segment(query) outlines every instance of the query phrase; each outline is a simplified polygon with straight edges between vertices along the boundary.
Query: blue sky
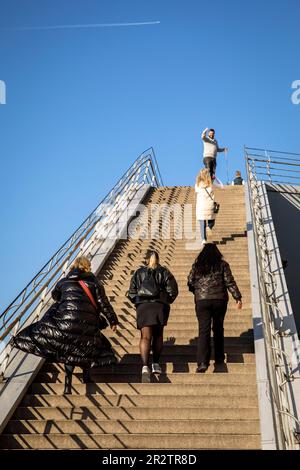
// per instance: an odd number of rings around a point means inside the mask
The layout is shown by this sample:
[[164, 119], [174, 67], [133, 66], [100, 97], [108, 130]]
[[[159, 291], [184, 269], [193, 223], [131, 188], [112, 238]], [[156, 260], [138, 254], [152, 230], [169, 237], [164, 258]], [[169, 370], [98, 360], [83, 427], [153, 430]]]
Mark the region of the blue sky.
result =
[[[137, 155], [150, 146], [154, 147], [165, 184], [170, 185], [192, 184], [202, 161], [201, 130], [206, 127], [214, 127], [219, 144], [229, 146], [230, 175], [237, 169], [244, 171], [243, 145], [300, 152], [299, 131], [300, 107], [291, 103], [291, 83], [299, 78], [300, 33], [299, 29], [300, 5], [298, 0], [278, 0], [274, 2], [226, 0], [215, 0], [211, 3], [198, 0], [29, 0], [0, 0], [0, 79], [5, 81], [7, 89], [7, 103], [0, 106], [1, 202], [1, 223], [0, 242], [2, 249], [1, 292], [0, 305], [5, 306], [21, 289], [98, 203]], [[108, 28], [17, 31], [17, 27], [74, 24], [134, 22], [161, 21], [159, 25]], [[218, 176], [226, 181], [226, 162], [221, 154], [218, 161]]]

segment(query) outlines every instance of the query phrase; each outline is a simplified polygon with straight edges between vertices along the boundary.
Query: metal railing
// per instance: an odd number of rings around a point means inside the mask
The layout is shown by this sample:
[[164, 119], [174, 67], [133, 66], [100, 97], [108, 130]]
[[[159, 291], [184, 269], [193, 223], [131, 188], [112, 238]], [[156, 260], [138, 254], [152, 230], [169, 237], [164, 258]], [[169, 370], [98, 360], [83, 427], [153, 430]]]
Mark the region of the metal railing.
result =
[[15, 334], [20, 328], [37, 320], [43, 312], [52, 302], [51, 291], [59, 279], [65, 275], [76, 257], [80, 255], [89, 256], [96, 246], [98, 250], [108, 237], [114, 237], [114, 228], [128, 207], [130, 202], [143, 185], [148, 185], [159, 188], [163, 184], [157, 163], [153, 148], [149, 148], [140, 155], [123, 175], [111, 190], [63, 245], [57, 251], [7, 308], [0, 315], [0, 378], [3, 377], [9, 358], [11, 349], [9, 341], [11, 336]]
[[268, 234], [266, 230], [266, 220], [269, 215], [265, 211], [266, 189], [264, 183], [270, 183], [295, 184], [300, 183], [300, 159], [295, 158], [298, 154], [285, 153], [245, 147], [245, 156], [248, 179], [250, 203], [259, 275], [259, 286], [262, 310], [262, 318], [267, 360], [267, 366], [274, 410], [274, 415], [278, 449], [299, 449], [296, 438], [300, 430], [300, 423], [294, 412], [289, 393], [288, 386], [294, 379], [292, 365], [292, 359], [283, 348], [282, 338], [290, 335], [284, 324], [284, 315], [280, 308], [277, 290], [277, 281], [272, 264], [273, 254], [268, 244]]
[[251, 167], [255, 169], [255, 173], [259, 180], [264, 182], [284, 184], [300, 185], [300, 154], [261, 149], [245, 147], [245, 152], [246, 160]]

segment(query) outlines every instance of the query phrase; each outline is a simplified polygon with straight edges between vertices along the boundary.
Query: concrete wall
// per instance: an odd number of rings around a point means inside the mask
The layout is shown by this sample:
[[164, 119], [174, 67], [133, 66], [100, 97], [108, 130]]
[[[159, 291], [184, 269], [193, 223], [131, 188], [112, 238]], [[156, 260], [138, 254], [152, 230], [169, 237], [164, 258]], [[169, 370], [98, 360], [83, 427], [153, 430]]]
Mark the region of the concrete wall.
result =
[[280, 185], [267, 185], [267, 192], [278, 242], [281, 256], [284, 266], [284, 261], [287, 261], [287, 265], [284, 271], [287, 284], [299, 338], [300, 336], [300, 277], [299, 273], [300, 263], [300, 187], [295, 187]]

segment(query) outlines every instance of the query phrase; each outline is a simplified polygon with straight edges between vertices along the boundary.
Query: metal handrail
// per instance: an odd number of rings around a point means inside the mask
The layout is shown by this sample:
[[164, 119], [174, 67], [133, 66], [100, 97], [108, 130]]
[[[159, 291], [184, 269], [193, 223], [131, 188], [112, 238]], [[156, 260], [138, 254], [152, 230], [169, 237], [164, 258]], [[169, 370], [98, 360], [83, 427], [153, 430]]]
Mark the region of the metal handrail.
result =
[[159, 187], [163, 184], [153, 148], [149, 148], [141, 154], [121, 177], [109, 193], [102, 199], [98, 205], [34, 277], [0, 315], [0, 376], [4, 374], [10, 352], [9, 340], [11, 335], [16, 333], [25, 322], [29, 324], [37, 320], [45, 307], [51, 302], [51, 290], [58, 280], [63, 277], [75, 259], [79, 254], [88, 256], [96, 245], [100, 247], [107, 237], [111, 235], [121, 217], [131, 201], [144, 184]]
[[[253, 149], [255, 151], [264, 152], [262, 153], [266, 152], [269, 154], [293, 155], [298, 156], [300, 157], [300, 153], [288, 152], [284, 151], [280, 151], [268, 149], [255, 148], [249, 147], [245, 147], [245, 151], [246, 150], [248, 154], [252, 154]], [[283, 158], [284, 160], [284, 157]]]
[[[252, 168], [255, 168], [255, 174], [259, 176], [259, 180], [269, 183], [300, 185], [300, 153], [283, 152], [245, 147], [245, 153], [247, 164], [251, 165]], [[293, 158], [289, 157], [293, 155]]]
[[[262, 183], [265, 181], [273, 183], [275, 175], [270, 171], [274, 162], [271, 152], [259, 149], [263, 153], [260, 158], [254, 158], [250, 148], [245, 148], [245, 156], [249, 187], [249, 195], [257, 257], [259, 269], [259, 287], [262, 304], [262, 317], [267, 358], [267, 365], [271, 391], [276, 412], [275, 417], [278, 445], [279, 449], [295, 449], [295, 436], [300, 428], [300, 422], [293, 412], [287, 387], [288, 382], [294, 380], [290, 356], [283, 349], [280, 343], [282, 335], [289, 335], [283, 329], [283, 320], [284, 316], [278, 305], [278, 300], [276, 296], [277, 281], [271, 267], [272, 253], [267, 246], [267, 233], [264, 225]], [[262, 173], [265, 179], [258, 178], [257, 163], [267, 163]], [[286, 162], [276, 162], [283, 166], [291, 164]], [[300, 167], [300, 159], [298, 164], [294, 164]]]

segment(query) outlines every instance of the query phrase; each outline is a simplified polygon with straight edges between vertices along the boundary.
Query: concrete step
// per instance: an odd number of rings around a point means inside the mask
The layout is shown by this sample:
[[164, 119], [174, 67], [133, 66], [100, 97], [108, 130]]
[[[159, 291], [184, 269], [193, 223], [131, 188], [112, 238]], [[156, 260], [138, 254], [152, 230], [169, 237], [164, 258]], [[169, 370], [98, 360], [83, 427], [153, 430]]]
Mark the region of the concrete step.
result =
[[[190, 312], [185, 315], [179, 313], [172, 309], [172, 315], [170, 315], [168, 322], [168, 327], [171, 329], [186, 329], [197, 328], [198, 324], [196, 316], [194, 311]], [[246, 329], [253, 328], [252, 318], [235, 317], [233, 312], [230, 316], [226, 313], [225, 321], [226, 327], [242, 327]], [[136, 323], [135, 321], [136, 315], [126, 316], [119, 313], [119, 320], [124, 328], [130, 331], [136, 328]]]
[[[73, 384], [72, 389], [74, 394], [83, 395], [106, 394], [123, 394], [132, 395], [140, 394], [147, 395], [164, 394], [168, 396], [181, 394], [184, 395], [188, 394], [192, 395], [206, 393], [217, 396], [223, 396], [229, 394], [232, 396], [243, 394], [256, 394], [256, 381], [250, 384], [230, 383], [226, 382], [227, 374], [222, 383], [210, 383], [204, 381], [196, 383], [173, 383], [169, 382], [163, 383], [152, 383], [148, 384], [136, 383], [105, 383], [97, 384], [93, 383], [89, 384]], [[35, 383], [30, 386], [29, 393], [35, 394], [56, 395], [63, 395], [64, 384], [60, 383], [51, 383], [49, 384]], [[212, 374], [211, 376], [207, 375], [210, 378], [216, 375], [221, 376], [221, 374]], [[197, 376], [201, 376], [205, 374], [197, 374]]]
[[[112, 285], [112, 281], [109, 282], [111, 283], [104, 284], [106, 295], [116, 295], [118, 296], [125, 295], [126, 291], [126, 290], [129, 286], [128, 285], [124, 286], [122, 286]], [[250, 295], [250, 284], [248, 280], [244, 280], [240, 282], [236, 277], [236, 281], [240, 290], [244, 293]], [[190, 295], [194, 295], [188, 291], [187, 280], [187, 279], [182, 280], [178, 281], [178, 278], [177, 280], [180, 296], [184, 293], [188, 293]], [[245, 291], [248, 290], [248, 292]], [[180, 299], [180, 297], [177, 298]]]
[[[187, 343], [180, 344], [180, 340], [174, 339], [169, 339], [165, 338], [163, 350], [162, 354], [162, 358], [165, 356], [172, 357], [176, 360], [175, 356], [179, 355], [179, 356], [187, 354], [192, 357], [193, 353], [196, 358], [196, 339], [191, 339], [191, 344], [185, 344]], [[232, 343], [226, 342], [225, 345], [225, 354], [232, 356], [235, 355], [240, 358], [235, 362], [243, 362], [243, 357], [245, 353], [248, 354], [254, 353], [254, 346], [253, 341], [248, 340], [243, 342], [238, 338], [239, 342]], [[114, 350], [119, 357], [123, 357], [125, 355], [139, 354], [139, 347], [137, 343], [133, 345], [119, 339], [120, 340], [113, 341], [112, 344]], [[214, 358], [212, 348], [212, 359]]]
[[[187, 229], [184, 226], [181, 233], [173, 234], [171, 229], [170, 232], [171, 239], [168, 239], [169, 233], [163, 234], [163, 238], [159, 240], [157, 238], [150, 239], [151, 234], [150, 229], [148, 232], [149, 238], [145, 238], [143, 242], [141, 240], [138, 247], [133, 243], [133, 239], [129, 241], [127, 247], [115, 252], [110, 256], [114, 259], [124, 256], [125, 252], [129, 253], [130, 257], [138, 257], [142, 256], [145, 249], [151, 243], [156, 243], [158, 251], [162, 257], [171, 254], [169, 253], [179, 254], [187, 252], [196, 256], [199, 252], [198, 245], [201, 242], [200, 229], [198, 225]], [[244, 227], [236, 233], [226, 231], [218, 229], [215, 227], [211, 230], [213, 231], [207, 230], [207, 235], [210, 239], [219, 236], [221, 242], [223, 237], [227, 237], [232, 234], [232, 237], [218, 247], [224, 257], [229, 256], [238, 256], [236, 255], [246, 256], [247, 252], [248, 242], [246, 233]], [[187, 242], [194, 242], [195, 246], [186, 246]]]
[[[163, 266], [168, 266], [171, 264], [172, 268], [171, 270], [179, 276], [187, 275], [190, 271], [194, 262], [195, 258], [191, 256], [190, 260], [174, 260], [162, 261], [161, 264]], [[229, 263], [232, 271], [239, 275], [243, 275], [248, 274], [248, 278], [250, 278], [248, 260], [242, 261], [237, 261], [233, 264], [229, 259]], [[132, 275], [131, 271], [135, 272], [134, 271], [142, 266], [143, 266], [143, 262], [136, 262], [135, 265], [126, 263], [122, 261], [122, 266], [120, 262], [114, 271], [114, 276], [122, 275], [124, 269], [128, 270]]]
[[[196, 332], [195, 334], [190, 336], [184, 337], [177, 337], [171, 334], [169, 336], [165, 335], [164, 338], [164, 348], [171, 353], [176, 350], [181, 351], [186, 348], [193, 348], [196, 350], [197, 339], [198, 337]], [[254, 352], [254, 347], [252, 339], [248, 337], [244, 338], [244, 337], [239, 338], [233, 337], [231, 338], [237, 341], [231, 343], [227, 342], [230, 337], [226, 337], [225, 342], [225, 352], [238, 352], [242, 353], [245, 352], [249, 353]], [[121, 336], [111, 336], [107, 335], [114, 349], [117, 351], [123, 350], [124, 352], [128, 352], [135, 351], [139, 344], [139, 338], [135, 337], [131, 340]]]
[[[160, 264], [164, 266], [166, 264], [173, 263], [176, 257], [176, 262], [184, 263], [186, 269], [190, 268], [199, 254], [189, 254], [188, 249], [185, 254], [182, 254], [178, 257], [176, 252], [171, 254], [167, 257], [160, 255]], [[248, 270], [249, 262], [248, 258], [239, 259], [238, 257], [234, 258], [227, 256], [223, 258], [230, 264], [231, 269], [238, 268], [241, 266], [241, 262], [245, 266], [245, 270]], [[125, 262], [127, 261], [125, 255], [124, 258], [116, 260], [117, 265], [122, 262], [124, 264], [129, 264]], [[143, 259], [137, 259], [133, 261], [139, 265], [143, 265]]]
[[[243, 297], [243, 307], [241, 310], [237, 309], [235, 300], [230, 297], [228, 302], [227, 311], [225, 319], [229, 318], [229, 315], [244, 318], [252, 318], [252, 307], [248, 302], [247, 306]], [[189, 292], [190, 298], [189, 302], [180, 302], [181, 294], [177, 298], [173, 304], [171, 304], [171, 312], [175, 312], [182, 315], [184, 310], [189, 315], [195, 315], [195, 305], [194, 298], [193, 294]], [[115, 301], [113, 301], [115, 307], [117, 304], [122, 307], [121, 311], [125, 313], [128, 312], [132, 314], [135, 314], [136, 309], [134, 305], [126, 296], [122, 302], [118, 296]]]
[[[193, 384], [207, 384], [222, 385], [223, 383], [230, 384], [252, 384], [256, 379], [255, 372], [246, 374], [224, 373], [199, 374], [186, 372], [186, 373], [174, 372], [167, 374], [163, 373], [159, 375], [151, 375], [151, 383]], [[141, 383], [141, 369], [134, 372], [136, 373], [127, 373], [123, 374], [115, 372], [109, 374], [108, 372], [99, 374], [95, 372], [92, 375], [92, 383], [86, 385], [92, 389], [93, 385], [105, 383]], [[41, 372], [36, 376], [36, 383], [47, 384], [60, 384], [64, 383], [65, 375], [64, 373], [56, 374]], [[73, 386], [82, 385], [82, 377], [78, 375], [73, 376]], [[95, 394], [97, 390], [95, 386]]]
[[[179, 294], [175, 302], [177, 303], [182, 302], [182, 303], [185, 302], [192, 300], [194, 303], [194, 294], [189, 291], [187, 287], [186, 290], [179, 292]], [[251, 296], [250, 289], [246, 289], [242, 294], [242, 297], [244, 301], [251, 300]], [[231, 296], [230, 296], [229, 300], [233, 300]]]
[[[174, 259], [168, 263], [164, 263], [167, 267], [170, 263], [172, 266], [172, 272], [178, 272], [178, 270], [181, 270], [183, 274], [191, 269], [193, 261], [191, 259], [189, 264], [186, 260], [180, 260]], [[142, 264], [139, 260], [132, 262], [126, 262], [126, 260], [121, 260], [116, 267], [114, 271], [115, 274], [119, 274], [122, 270], [126, 269], [131, 270], [135, 270], [139, 268]], [[237, 260], [236, 267], [231, 263], [231, 269], [238, 273], [242, 274], [249, 273], [249, 265], [248, 260]]]
[[[196, 357], [195, 353], [196, 349], [190, 349], [190, 352], [177, 349], [173, 345], [172, 354], [165, 352], [167, 345], [163, 350], [162, 355], [160, 359], [160, 364], [166, 367], [166, 365], [170, 363], [169, 367], [173, 366], [174, 368], [178, 367], [187, 371], [188, 367], [193, 368], [193, 363], [196, 370]], [[230, 352], [226, 354], [226, 362], [228, 367], [235, 364], [243, 366], [249, 364], [255, 364], [255, 355], [252, 353], [242, 353]], [[130, 364], [141, 364], [141, 360], [139, 352], [135, 354], [125, 354], [121, 359], [121, 365]], [[44, 366], [45, 368], [49, 365], [50, 368], [53, 364], [46, 364]], [[211, 368], [213, 365], [213, 358], [211, 361]], [[81, 371], [81, 368], [78, 368], [78, 371]], [[210, 369], [205, 373], [209, 373]], [[53, 367], [57, 367], [54, 364]], [[60, 367], [64, 367], [61, 364]], [[49, 369], [44, 369], [47, 371]]]
[[80, 434], [53, 434], [51, 436], [44, 436], [40, 434], [3, 434], [0, 438], [0, 448], [5, 449], [29, 449], [33, 448], [44, 449], [255, 449], [260, 448], [260, 436], [258, 433], [254, 434], [235, 433], [222, 435], [216, 434], [140, 434], [94, 434], [90, 436], [84, 433]]
[[[137, 241], [132, 239], [126, 239], [126, 246], [118, 248], [118, 245], [110, 256], [109, 261], [125, 257], [129, 254], [129, 258], [136, 257], [142, 260], [142, 258], [144, 251], [149, 245], [149, 239], [139, 240], [140, 245], [137, 247]], [[182, 239], [167, 240], [160, 241], [158, 248], [161, 257], [173, 254], [179, 255], [181, 254], [188, 253], [196, 257], [199, 253], [198, 248], [192, 249], [193, 248], [186, 249], [186, 241], [196, 241], [194, 240], [188, 240], [187, 237]], [[232, 249], [232, 244], [224, 244], [220, 249], [224, 257], [231, 256], [247, 256], [248, 241], [246, 236], [235, 237], [234, 244], [234, 253]]]
[[[176, 339], [180, 339], [184, 340], [188, 343], [191, 338], [198, 337], [198, 329], [196, 325], [194, 328], [179, 329], [175, 329], [168, 325], [164, 330], [164, 338], [175, 337]], [[139, 340], [140, 336], [139, 331], [135, 329], [128, 331], [123, 328], [119, 327], [117, 334], [110, 331], [106, 331], [106, 336], [110, 338], [122, 338], [132, 340], [132, 344], [134, 344], [134, 341]], [[252, 329], [246, 329], [238, 327], [230, 327], [225, 324], [224, 330], [224, 334], [228, 337], [238, 337], [242, 335], [242, 333], [244, 338], [248, 335], [249, 339], [253, 339], [253, 333]], [[187, 327], [190, 325], [186, 325]]]
[[[141, 361], [138, 357], [135, 363], [121, 363], [106, 367], [94, 368], [91, 371], [92, 375], [102, 375], [114, 373], [117, 374], [130, 374], [140, 372], [141, 366]], [[168, 374], [176, 372], [194, 373], [196, 369], [196, 362], [166, 362], [160, 362], [163, 372]], [[227, 363], [228, 374], [248, 374], [250, 373], [255, 374], [255, 363]], [[61, 364], [57, 364], [45, 363], [41, 371], [37, 376], [37, 381], [39, 381], [41, 376], [48, 374], [54, 374], [56, 378], [57, 376], [62, 373], [64, 379], [64, 366]], [[82, 374], [82, 367], [75, 367], [74, 374], [78, 374], [81, 380]], [[215, 368], [212, 366], [207, 369], [206, 375], [214, 372]]]
[[[232, 329], [227, 328], [225, 323], [225, 345], [229, 346], [236, 345], [242, 346], [240, 345], [246, 344], [253, 343], [253, 333], [252, 328], [244, 330], [245, 329], [239, 330], [238, 328]], [[168, 325], [164, 330], [164, 341], [166, 342], [168, 338], [176, 338], [176, 343], [183, 345], [186, 344], [191, 344], [189, 340], [193, 340], [198, 337], [198, 328], [193, 329], [184, 331], [185, 330], [177, 330], [170, 328]], [[105, 330], [105, 336], [115, 340], [122, 339], [129, 341], [132, 341], [133, 345], [140, 337], [139, 330], [132, 329], [132, 331], [120, 330], [120, 327], [116, 333], [109, 329]]]
[[[66, 420], [73, 419], [87, 421], [85, 420], [136, 419], [156, 419], [160, 422], [171, 417], [175, 420], [184, 419], [207, 419], [220, 421], [224, 419], [232, 420], [237, 419], [241, 420], [258, 419], [257, 401], [253, 400], [249, 397], [238, 397], [238, 406], [234, 405], [231, 399], [222, 398], [222, 408], [214, 397], [187, 397], [183, 404], [182, 397], [170, 397], [170, 402], [164, 397], [157, 396], [135, 397], [128, 397], [124, 395], [120, 397], [110, 397], [108, 402], [105, 397], [97, 395], [93, 404], [88, 397], [81, 401], [87, 405], [75, 406], [80, 400], [78, 395], [70, 395], [69, 400], [63, 396], [52, 396], [48, 399], [55, 406], [38, 406], [44, 398], [37, 395], [28, 395], [26, 401], [37, 406], [20, 406], [14, 415], [15, 420]], [[12, 428], [8, 428], [6, 432], [11, 433]]]
[[[172, 353], [168, 352], [165, 352], [165, 350], [169, 351], [168, 346], [164, 346], [160, 362], [162, 364], [169, 362], [173, 364], [175, 368], [177, 363], [181, 368], [183, 367], [187, 368], [189, 363], [194, 363], [196, 368], [196, 346], [186, 347], [178, 347], [172, 346]], [[237, 352], [232, 351], [225, 353], [227, 366], [229, 363], [235, 364], [255, 364], [255, 356], [253, 353]], [[137, 347], [133, 347], [133, 349], [136, 349], [136, 353], [127, 354], [124, 350], [124, 347], [113, 346], [116, 352], [121, 351], [119, 358], [122, 364], [141, 364], [141, 361], [139, 351]], [[212, 355], [211, 368], [213, 363], [213, 353]], [[209, 370], [206, 372], [209, 373]]]
[[[178, 310], [174, 307], [171, 311], [168, 322], [168, 328], [182, 329], [182, 325], [186, 325], [192, 328], [198, 328], [198, 324], [196, 316], [194, 309], [189, 309], [184, 316], [182, 308]], [[243, 318], [243, 317], [239, 315], [235, 317], [235, 311], [227, 312], [225, 319], [225, 327], [243, 327], [247, 330], [253, 328], [253, 324], [251, 316]], [[131, 309], [124, 313], [119, 313], [118, 317], [122, 327], [129, 331], [133, 331], [136, 327], [136, 313], [135, 309]]]
[[[209, 243], [216, 243], [220, 251], [226, 260], [230, 261], [233, 251], [235, 247], [235, 241], [237, 236], [232, 237], [233, 231], [228, 231], [230, 232], [216, 234], [214, 231], [212, 235], [208, 234], [207, 239]], [[165, 255], [170, 254], [176, 255], [176, 251], [182, 250], [195, 255], [195, 257], [200, 253], [203, 247], [201, 238], [200, 234], [195, 237], [183, 239], [182, 241], [178, 240], [177, 241], [176, 247], [168, 248], [167, 252], [162, 250], [165, 250], [159, 246], [157, 248], [160, 252], [161, 256]], [[146, 250], [149, 245], [148, 243], [142, 250], [139, 255], [135, 255], [139, 260], [138, 256], [144, 256], [143, 255], [143, 251], [147, 251]], [[237, 246], [238, 252], [241, 250], [242, 245]], [[224, 249], [227, 247], [228, 251]], [[130, 253], [130, 250], [127, 252]]]
[[[125, 289], [124, 294], [129, 286], [131, 278], [135, 271], [141, 267], [141, 264], [134, 269], [128, 268], [121, 270], [116, 271], [113, 277], [100, 280], [107, 288], [114, 288], [119, 287], [120, 293], [121, 295], [122, 290]], [[171, 270], [177, 282], [182, 284], [187, 290], [187, 284], [188, 276], [191, 270], [192, 265], [189, 266], [184, 270], [175, 266], [164, 264], [165, 267]], [[250, 275], [248, 270], [241, 269], [239, 268], [231, 268], [232, 273], [238, 285], [241, 283], [246, 287], [250, 286]]]
[[[242, 233], [242, 231], [233, 230], [229, 230], [225, 231], [223, 230], [221, 231], [212, 231], [212, 234], [207, 233], [207, 240], [211, 243], [216, 243], [221, 253], [226, 257], [225, 250], [226, 246], [232, 253], [236, 245], [235, 246], [237, 238], [248, 240]], [[191, 236], [189, 233], [185, 238], [177, 236], [176, 241], [176, 249], [170, 248], [167, 249], [174, 253], [177, 249], [181, 249], [192, 253], [198, 251], [199, 254], [203, 247], [201, 243], [202, 241], [200, 235], [200, 233], [196, 232], [196, 236], [193, 231]], [[157, 248], [159, 250], [162, 248], [158, 245]], [[148, 243], [144, 249], [150, 244]]]
[[[118, 279], [119, 277], [124, 280], [128, 279], [127, 280], [128, 284], [130, 282], [130, 278], [127, 277], [130, 276], [139, 268], [144, 265], [142, 263], [136, 263], [136, 265], [126, 264], [128, 265], [118, 266], [111, 275], [113, 279]], [[180, 266], [175, 265], [170, 260], [170, 263], [164, 263], [163, 266], [169, 267], [173, 273], [178, 278], [186, 279], [189, 273], [192, 268], [193, 263], [187, 264]], [[241, 279], [245, 278], [249, 280], [250, 276], [248, 267], [244, 267], [239, 264], [237, 267], [231, 266], [231, 269], [235, 275], [240, 277]]]
[[[195, 312], [194, 311], [188, 312], [184, 315], [182, 315], [182, 310], [176, 311], [175, 312], [175, 308], [170, 315], [167, 328], [172, 329], [178, 330], [189, 329], [193, 329], [198, 328], [198, 324]], [[242, 328], [245, 332], [253, 328], [253, 325], [251, 317], [243, 318], [239, 316], [236, 319], [233, 312], [226, 315], [225, 320], [225, 328]], [[121, 332], [124, 329], [133, 333], [136, 328], [136, 313], [134, 309], [124, 315], [119, 313], [118, 317], [120, 322], [119, 329]]]
[[[174, 318], [173, 323], [170, 321], [164, 330], [164, 337], [174, 336], [175, 338], [186, 337], [190, 338], [198, 336], [198, 324], [195, 319], [186, 317], [186, 322], [179, 322], [175, 323], [176, 317]], [[110, 329], [104, 332], [107, 337], [114, 338], [118, 338], [135, 339], [140, 338], [140, 331], [136, 327], [136, 323], [134, 319], [131, 324], [127, 321], [123, 322], [119, 325], [117, 333], [113, 333]], [[249, 338], [253, 338], [252, 323], [238, 322], [234, 322], [226, 321], [224, 327], [226, 337], [240, 337], [242, 334], [245, 338], [248, 333]]]
[[[186, 317], [190, 317], [195, 318], [195, 305], [193, 296], [191, 293], [191, 301], [187, 302], [180, 302], [179, 299], [174, 302], [171, 307], [170, 319], [178, 315], [185, 315]], [[225, 322], [229, 318], [234, 318], [243, 320], [247, 319], [252, 318], [252, 311], [251, 306], [246, 307], [243, 298], [243, 307], [241, 310], [237, 309], [236, 302], [232, 299], [230, 299], [228, 304], [227, 311], [225, 318]], [[136, 316], [136, 309], [134, 305], [126, 298], [124, 301], [120, 302], [119, 298], [117, 303], [115, 300], [113, 303], [115, 307], [118, 305], [119, 309], [118, 313], [123, 315]]]
[[94, 435], [109, 434], [167, 434], [191, 433], [212, 434], [217, 433], [221, 435], [226, 434], [258, 434], [259, 430], [259, 421], [256, 419], [225, 419], [221, 421], [218, 419], [182, 419], [172, 417], [172, 419], [159, 420], [143, 419], [120, 419], [116, 420], [112, 419], [92, 420], [91, 419], [79, 420], [74, 419], [68, 420], [11, 420], [6, 429], [6, 434], [38, 434], [42, 435], [63, 434], [61, 435], [82, 433]]

